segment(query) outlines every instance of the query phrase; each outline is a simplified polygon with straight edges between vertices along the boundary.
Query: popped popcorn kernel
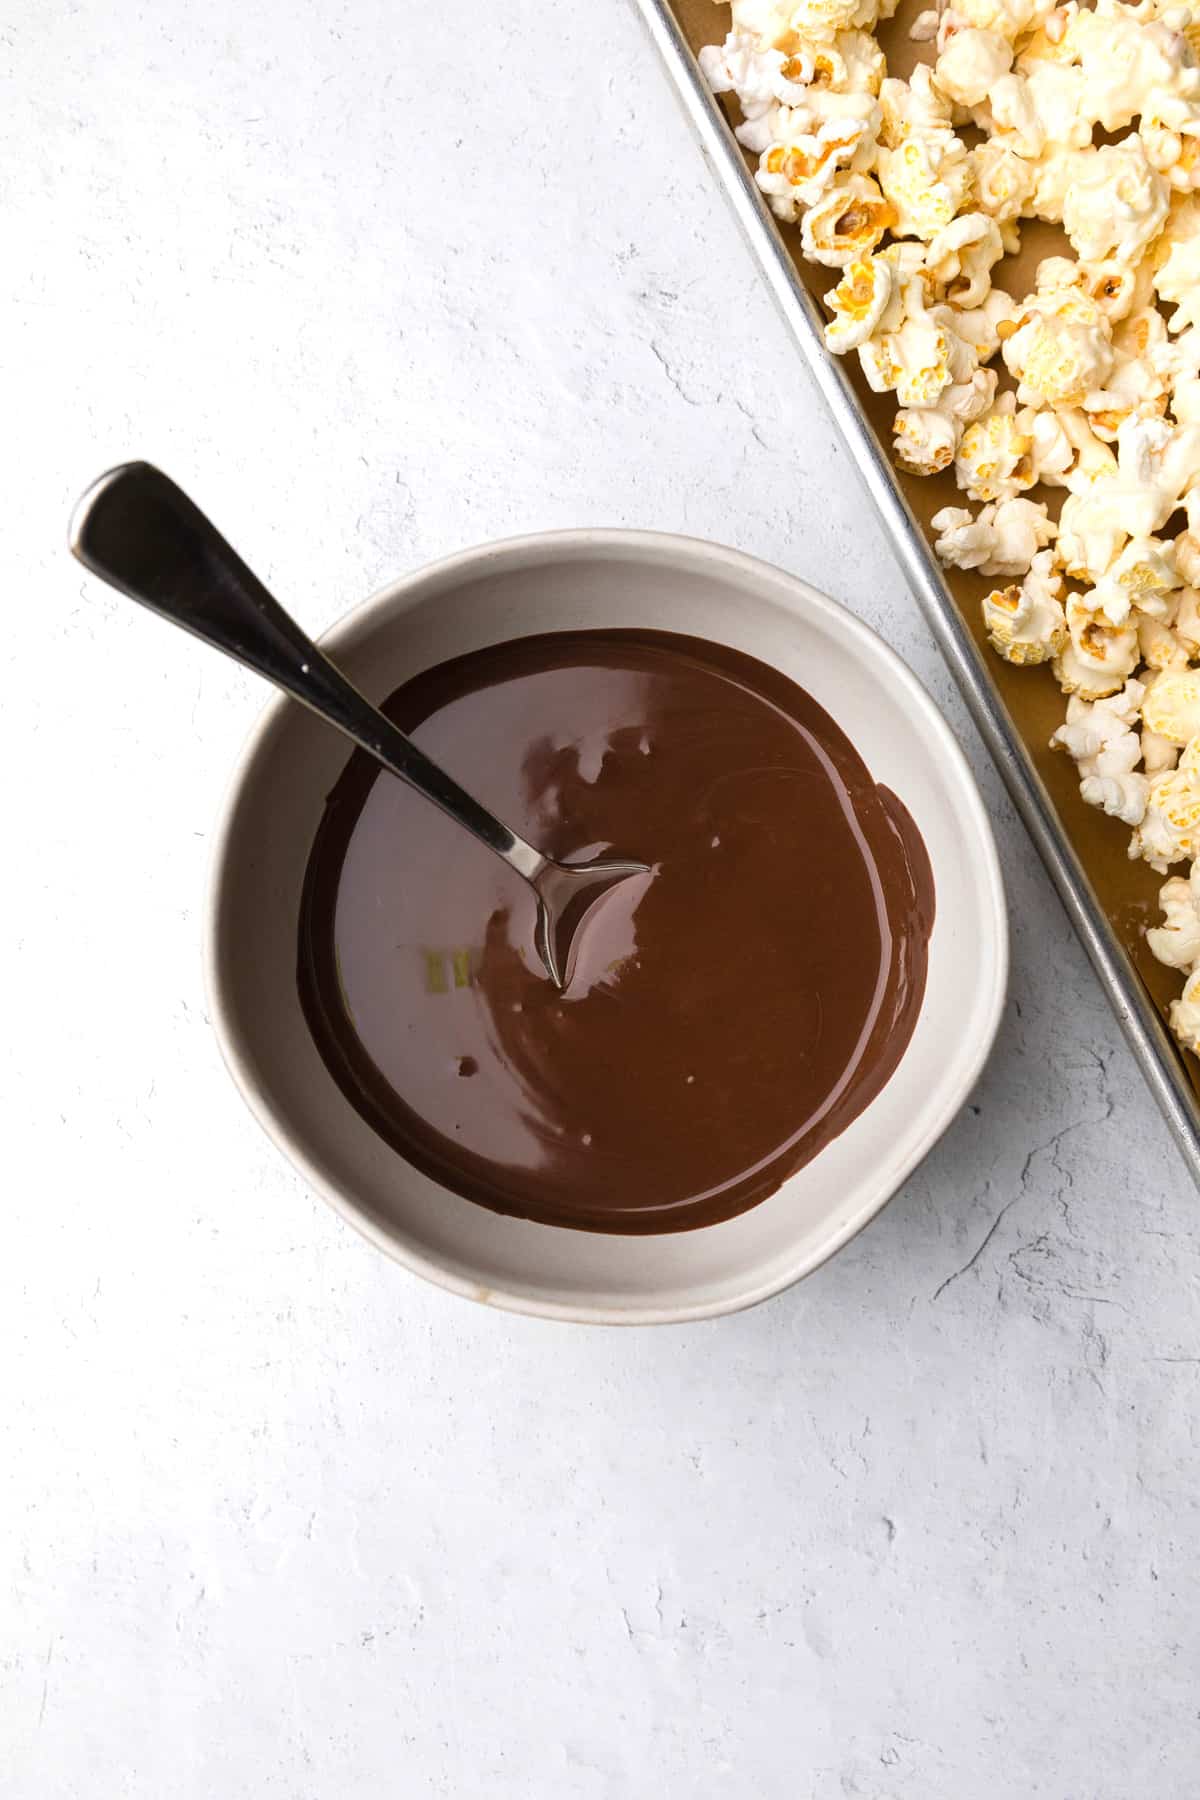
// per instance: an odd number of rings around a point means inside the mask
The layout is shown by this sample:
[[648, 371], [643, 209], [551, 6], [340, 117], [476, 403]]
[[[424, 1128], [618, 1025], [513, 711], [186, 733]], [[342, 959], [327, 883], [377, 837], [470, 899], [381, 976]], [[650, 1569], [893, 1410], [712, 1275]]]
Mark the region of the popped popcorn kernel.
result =
[[1067, 621], [1058, 595], [1062, 586], [1062, 577], [1054, 572], [1052, 553], [1046, 549], [1035, 555], [1023, 582], [992, 591], [982, 602], [982, 613], [990, 644], [1005, 660], [1018, 665], [1036, 665], [1047, 661], [1061, 654], [1067, 640]]

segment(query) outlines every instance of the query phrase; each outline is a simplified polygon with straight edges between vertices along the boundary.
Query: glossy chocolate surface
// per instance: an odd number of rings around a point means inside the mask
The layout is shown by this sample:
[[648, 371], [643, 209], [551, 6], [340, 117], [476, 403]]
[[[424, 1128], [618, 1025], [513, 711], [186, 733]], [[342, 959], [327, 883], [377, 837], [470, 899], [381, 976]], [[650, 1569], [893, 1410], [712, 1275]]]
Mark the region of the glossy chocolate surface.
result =
[[653, 631], [597, 630], [523, 638], [441, 664], [407, 683], [384, 706], [389, 716], [506, 822], [556, 858], [617, 854], [652, 864], [652, 874], [622, 885], [593, 912], [567, 992], [552, 987], [533, 952], [534, 898], [519, 878], [424, 800], [356, 752], [331, 794], [310, 858], [301, 916], [299, 983], [306, 1016], [323, 1059], [348, 1098], [385, 1141], [448, 1188], [495, 1210], [557, 1225], [633, 1234], [706, 1226], [754, 1206], [847, 1126], [887, 1082], [909, 1040], [920, 1008], [935, 901], [929, 862], [913, 822], [821, 707], [784, 675], [729, 647]]

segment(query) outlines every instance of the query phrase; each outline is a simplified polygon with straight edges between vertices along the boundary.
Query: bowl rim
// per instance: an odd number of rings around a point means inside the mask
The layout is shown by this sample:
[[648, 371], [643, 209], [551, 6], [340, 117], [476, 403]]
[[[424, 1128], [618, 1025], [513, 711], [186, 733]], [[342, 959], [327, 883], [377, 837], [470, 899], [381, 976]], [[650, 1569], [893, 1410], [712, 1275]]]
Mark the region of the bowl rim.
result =
[[412, 1273], [453, 1294], [521, 1315], [574, 1323], [631, 1325], [685, 1323], [736, 1313], [784, 1291], [828, 1261], [884, 1208], [957, 1117], [983, 1071], [995, 1041], [1007, 993], [1010, 953], [1007, 905], [1001, 866], [989, 815], [965, 753], [928, 690], [881, 634], [839, 602], [778, 565], [723, 544], [682, 534], [618, 527], [552, 529], [487, 541], [436, 559], [384, 585], [344, 613], [315, 640], [334, 654], [431, 592], [492, 567], [541, 561], [549, 551], [570, 558], [627, 553], [652, 560], [693, 561], [758, 582], [765, 577], [794, 589], [808, 607], [835, 620], [854, 646], [884, 660], [908, 697], [914, 731], [934, 744], [955, 776], [959, 802], [972, 817], [984, 855], [978, 873], [987, 904], [991, 979], [981, 1026], [967, 1055], [958, 1057], [928, 1127], [888, 1172], [877, 1192], [816, 1248], [797, 1255], [762, 1281], [736, 1293], [694, 1302], [621, 1306], [554, 1299], [481, 1284], [455, 1271], [371, 1219], [324, 1165], [318, 1152], [272, 1108], [235, 1026], [222, 966], [220, 897], [242, 792], [276, 723], [297, 703], [282, 692], [269, 698], [237, 756], [226, 785], [209, 854], [204, 908], [203, 971], [209, 1017], [224, 1064], [249, 1110], [275, 1147], [334, 1210], [374, 1246]]

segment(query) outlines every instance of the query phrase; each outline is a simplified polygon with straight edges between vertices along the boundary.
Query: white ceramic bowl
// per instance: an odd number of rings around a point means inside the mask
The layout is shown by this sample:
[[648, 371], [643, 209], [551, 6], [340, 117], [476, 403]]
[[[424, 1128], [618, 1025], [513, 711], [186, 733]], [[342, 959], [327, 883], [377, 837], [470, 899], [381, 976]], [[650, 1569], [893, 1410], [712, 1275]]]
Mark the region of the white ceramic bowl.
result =
[[316, 1053], [298, 1003], [296, 973], [298, 903], [305, 866], [325, 796], [349, 754], [344, 740], [299, 706], [281, 698], [268, 708], [240, 760], [216, 843], [207, 932], [207, 966], [212, 1014], [226, 1061], [255, 1115], [287, 1156], [352, 1224], [406, 1267], [459, 1294], [522, 1312], [589, 1322], [680, 1322], [735, 1310], [771, 1295], [817, 1267], [875, 1215], [956, 1115], [982, 1068], [998, 1024], [1007, 974], [1007, 925], [1001, 876], [988, 820], [963, 754], [923, 688], [878, 636], [832, 601], [779, 570], [730, 550], [683, 538], [626, 531], [577, 531], [527, 537], [469, 551], [406, 577], [361, 606], [328, 633], [322, 643], [356, 683], [378, 701], [423, 667], [495, 641], [555, 629], [620, 625], [675, 630], [732, 645], [782, 669], [813, 695], [842, 727], [876, 776], [900, 795], [923, 834], [935, 874], [937, 907], [924, 1001], [914, 1034], [890, 1083], [846, 1131], [766, 1202], [727, 1222], [681, 1234], [623, 1237], [567, 1230], [499, 1216], [441, 1188], [382, 1143], [345, 1099]]

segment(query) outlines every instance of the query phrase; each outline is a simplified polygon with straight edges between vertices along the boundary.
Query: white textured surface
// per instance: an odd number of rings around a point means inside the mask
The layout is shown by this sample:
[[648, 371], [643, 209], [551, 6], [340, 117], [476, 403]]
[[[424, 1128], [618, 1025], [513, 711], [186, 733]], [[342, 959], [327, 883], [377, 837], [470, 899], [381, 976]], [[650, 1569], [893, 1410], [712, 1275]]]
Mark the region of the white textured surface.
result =
[[5, 538], [5, 1147], [0, 1343], [6, 1382], [0, 1479], [0, 1791], [16, 1800], [263, 1800], [735, 1796], [735, 1800], [1189, 1800], [1195, 1795], [1200, 1364], [1200, 1211], [1001, 788], [964, 728], [1001, 835], [1016, 924], [1012, 1008], [974, 1106], [868, 1234], [808, 1283], [755, 1313], [689, 1330], [601, 1333], [499, 1317], [425, 1289], [365, 1247], [280, 1163], [226, 1080], [204, 1019], [197, 942], [207, 839], [229, 765], [262, 697], [251, 679], [82, 580], [60, 548], [71, 499], [101, 467], [139, 453], [172, 469], [314, 628], [394, 573], [472, 540], [559, 523], [637, 524], [719, 537], [799, 571], [881, 626], [961, 724], [962, 711], [627, 5], [292, 3], [80, 7], [16, 0], [5, 19]]

